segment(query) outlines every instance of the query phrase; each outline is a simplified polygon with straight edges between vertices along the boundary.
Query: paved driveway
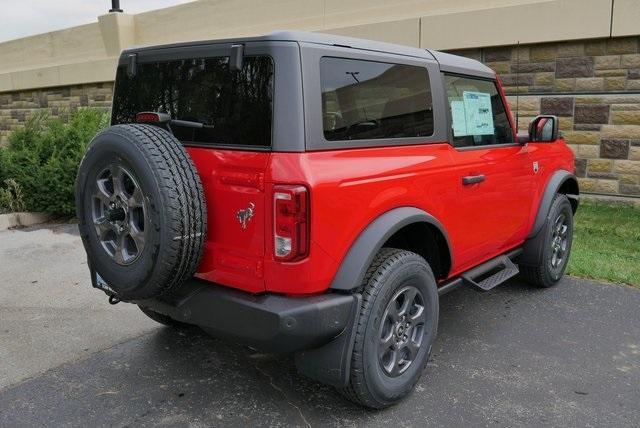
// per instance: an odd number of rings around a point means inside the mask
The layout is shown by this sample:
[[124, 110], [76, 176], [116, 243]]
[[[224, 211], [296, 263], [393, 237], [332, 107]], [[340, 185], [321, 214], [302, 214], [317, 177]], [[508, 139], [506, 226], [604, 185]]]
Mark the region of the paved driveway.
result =
[[[30, 425], [203, 426], [551, 426], [639, 426], [640, 420], [640, 289], [566, 278], [560, 286], [547, 290], [532, 289], [515, 281], [483, 294], [463, 288], [442, 298], [440, 332], [431, 361], [414, 394], [397, 406], [381, 412], [363, 410], [344, 400], [331, 389], [297, 375], [291, 358], [256, 353], [244, 347], [209, 338], [195, 328], [178, 330], [154, 326], [132, 307], [123, 303], [111, 308], [104, 297], [88, 288], [88, 275], [77, 236], [68, 234], [74, 228], [64, 225], [53, 229], [0, 232], [0, 371], [3, 383], [0, 387], [0, 426]], [[30, 301], [38, 293], [53, 293], [53, 298]]]

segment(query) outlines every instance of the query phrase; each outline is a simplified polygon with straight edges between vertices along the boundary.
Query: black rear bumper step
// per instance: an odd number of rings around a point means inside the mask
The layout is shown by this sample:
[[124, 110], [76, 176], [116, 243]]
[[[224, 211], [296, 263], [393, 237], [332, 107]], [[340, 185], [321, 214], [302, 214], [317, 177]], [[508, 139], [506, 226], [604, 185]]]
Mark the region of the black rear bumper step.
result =
[[168, 298], [141, 300], [132, 302], [185, 323], [198, 325], [212, 334], [239, 342], [267, 352], [286, 353], [313, 348], [329, 342], [343, 332], [353, 322], [352, 309], [358, 301], [355, 295], [331, 293], [307, 297], [295, 297], [272, 294], [255, 295], [196, 279], [190, 279], [180, 289], [180, 294]]

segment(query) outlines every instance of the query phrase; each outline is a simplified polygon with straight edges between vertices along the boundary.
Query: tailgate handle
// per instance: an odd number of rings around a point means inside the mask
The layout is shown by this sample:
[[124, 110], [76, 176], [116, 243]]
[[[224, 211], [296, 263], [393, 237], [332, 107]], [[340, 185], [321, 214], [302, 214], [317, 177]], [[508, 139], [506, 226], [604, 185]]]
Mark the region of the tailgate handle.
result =
[[485, 180], [485, 176], [486, 175], [482, 174], [478, 175], [464, 176], [462, 179], [464, 185], [469, 185], [483, 182]]

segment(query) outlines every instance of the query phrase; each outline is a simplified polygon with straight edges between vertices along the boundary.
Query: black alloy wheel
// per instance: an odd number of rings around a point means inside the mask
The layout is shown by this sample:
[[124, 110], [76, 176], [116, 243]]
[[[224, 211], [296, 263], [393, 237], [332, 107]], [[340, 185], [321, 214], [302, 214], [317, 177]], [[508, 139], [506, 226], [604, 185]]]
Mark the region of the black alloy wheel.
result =
[[119, 265], [128, 265], [136, 261], [145, 248], [145, 225], [150, 224], [144, 195], [137, 180], [131, 172], [120, 163], [112, 163], [98, 174], [95, 184], [93, 198], [92, 217], [96, 232], [103, 248], [108, 255]]
[[415, 286], [407, 286], [397, 291], [389, 302], [382, 318], [380, 329], [380, 343], [378, 357], [379, 362], [384, 371], [391, 377], [397, 377], [406, 371], [415, 360], [423, 343], [424, 336], [423, 331], [426, 318], [424, 304], [424, 299], [421, 292]]

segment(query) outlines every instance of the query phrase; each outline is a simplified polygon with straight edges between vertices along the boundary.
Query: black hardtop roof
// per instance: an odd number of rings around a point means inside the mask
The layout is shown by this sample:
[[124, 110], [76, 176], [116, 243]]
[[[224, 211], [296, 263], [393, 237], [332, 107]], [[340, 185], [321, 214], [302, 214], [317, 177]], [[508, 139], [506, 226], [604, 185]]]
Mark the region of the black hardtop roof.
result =
[[152, 49], [157, 49], [194, 46], [216, 43], [222, 43], [270, 41], [286, 41], [349, 47], [356, 49], [407, 56], [437, 61], [442, 71], [478, 76], [492, 79], [495, 75], [494, 71], [480, 62], [472, 59], [428, 49], [424, 49], [389, 43], [316, 32], [290, 31], [274, 31], [261, 36], [233, 38], [179, 43], [155, 46], [135, 47], [127, 49], [123, 53]]

